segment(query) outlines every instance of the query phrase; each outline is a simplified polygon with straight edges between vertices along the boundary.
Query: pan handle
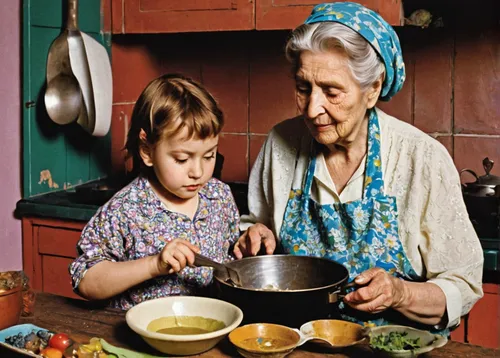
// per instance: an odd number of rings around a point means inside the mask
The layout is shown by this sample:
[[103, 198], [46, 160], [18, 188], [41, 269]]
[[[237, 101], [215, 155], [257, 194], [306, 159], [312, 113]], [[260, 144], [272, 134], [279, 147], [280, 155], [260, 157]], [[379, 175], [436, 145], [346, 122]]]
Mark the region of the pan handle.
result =
[[358, 288], [364, 286], [362, 285], [356, 284], [353, 280], [352, 282], [345, 285], [343, 285], [339, 287], [334, 291], [330, 293], [329, 294], [329, 303], [335, 303], [344, 298], [347, 294], [347, 289], [352, 288]]

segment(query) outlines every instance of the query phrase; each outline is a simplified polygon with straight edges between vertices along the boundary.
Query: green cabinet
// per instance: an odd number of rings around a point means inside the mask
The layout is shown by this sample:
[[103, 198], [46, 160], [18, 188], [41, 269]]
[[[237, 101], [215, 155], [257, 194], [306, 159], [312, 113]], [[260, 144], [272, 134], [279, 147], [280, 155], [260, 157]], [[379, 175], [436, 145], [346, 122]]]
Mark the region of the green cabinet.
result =
[[[23, 129], [23, 198], [52, 191], [60, 190], [107, 176], [110, 168], [110, 134], [104, 137], [93, 137], [86, 132], [76, 123], [60, 126], [51, 121], [46, 112], [44, 102], [46, 67], [47, 56], [51, 43], [61, 32], [65, 25], [67, 0], [23, 0], [23, 73], [22, 77], [23, 107], [22, 125]], [[101, 0], [96, 0], [79, 0], [78, 16], [79, 28], [105, 45], [109, 52], [110, 45], [104, 41], [105, 36], [101, 31]]]

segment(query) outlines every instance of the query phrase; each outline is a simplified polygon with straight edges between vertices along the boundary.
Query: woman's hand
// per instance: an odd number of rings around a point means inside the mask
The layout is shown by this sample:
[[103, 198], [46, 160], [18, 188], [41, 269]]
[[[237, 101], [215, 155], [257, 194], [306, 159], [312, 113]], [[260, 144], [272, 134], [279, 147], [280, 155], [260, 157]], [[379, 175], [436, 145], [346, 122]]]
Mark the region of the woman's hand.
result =
[[158, 259], [158, 267], [160, 274], [170, 274], [181, 271], [185, 267], [188, 265], [193, 266], [195, 257], [194, 253], [199, 253], [200, 249], [184, 239], [174, 239], [166, 244], [161, 253], [157, 255]]
[[386, 271], [380, 268], [373, 268], [363, 272], [357, 277], [354, 282], [359, 285], [364, 285], [355, 291], [350, 293], [345, 296], [344, 301], [352, 307], [358, 310], [373, 313], [378, 313], [392, 307], [396, 309], [402, 306], [408, 295], [408, 291], [404, 281], [391, 275]]
[[240, 259], [246, 256], [255, 256], [260, 250], [263, 244], [267, 254], [272, 254], [276, 248], [276, 240], [272, 231], [262, 224], [258, 223], [248, 228], [242, 236], [238, 240], [234, 246], [233, 252], [236, 258]]

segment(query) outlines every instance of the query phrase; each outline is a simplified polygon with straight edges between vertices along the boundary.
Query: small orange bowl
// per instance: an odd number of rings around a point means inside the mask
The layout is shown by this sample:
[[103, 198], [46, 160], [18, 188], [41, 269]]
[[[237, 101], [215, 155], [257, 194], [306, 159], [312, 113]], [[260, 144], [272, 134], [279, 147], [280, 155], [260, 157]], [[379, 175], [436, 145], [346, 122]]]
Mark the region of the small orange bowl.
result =
[[292, 352], [298, 345], [301, 338], [300, 334], [294, 329], [282, 325], [263, 323], [256, 323], [243, 326], [235, 329], [229, 335], [230, 342], [236, 347], [238, 351], [243, 357], [252, 358], [265, 356], [267, 358], [281, 358]]
[[311, 340], [310, 342], [324, 347], [333, 348], [342, 348], [361, 343], [366, 339], [367, 334], [363, 326], [352, 322], [340, 320], [326, 319], [322, 320], [310, 321], [300, 327], [300, 332], [305, 336], [313, 336], [322, 338], [331, 343], [329, 344], [320, 340]]

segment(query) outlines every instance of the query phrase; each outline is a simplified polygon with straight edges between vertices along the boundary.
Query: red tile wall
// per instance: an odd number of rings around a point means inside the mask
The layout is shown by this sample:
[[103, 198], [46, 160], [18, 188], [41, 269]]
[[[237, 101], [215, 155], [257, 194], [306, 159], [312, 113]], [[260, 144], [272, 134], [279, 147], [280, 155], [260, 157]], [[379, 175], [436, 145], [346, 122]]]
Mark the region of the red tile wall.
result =
[[[268, 132], [274, 124], [298, 114], [294, 99], [294, 86], [289, 66], [282, 53], [288, 31], [249, 31], [245, 32], [194, 33], [147, 35], [122, 35], [113, 37], [112, 58], [114, 78], [114, 106], [112, 123], [113, 165], [116, 170], [124, 169], [122, 148], [134, 102], [146, 84], [159, 75], [168, 72], [180, 72], [202, 82], [216, 97], [225, 113], [226, 123], [220, 142], [220, 152], [225, 157], [222, 180], [246, 182], [252, 165]], [[486, 156], [499, 163], [492, 172], [500, 176], [500, 33], [498, 20], [499, 2], [483, 1], [480, 12], [471, 12], [469, 7], [450, 7], [451, 13], [444, 13], [444, 27], [423, 29], [407, 26], [397, 29], [402, 43], [407, 72], [407, 80], [402, 91], [389, 102], [379, 104], [384, 111], [416, 126], [439, 140], [453, 156], [458, 169], [468, 167], [483, 175], [482, 159]]]

